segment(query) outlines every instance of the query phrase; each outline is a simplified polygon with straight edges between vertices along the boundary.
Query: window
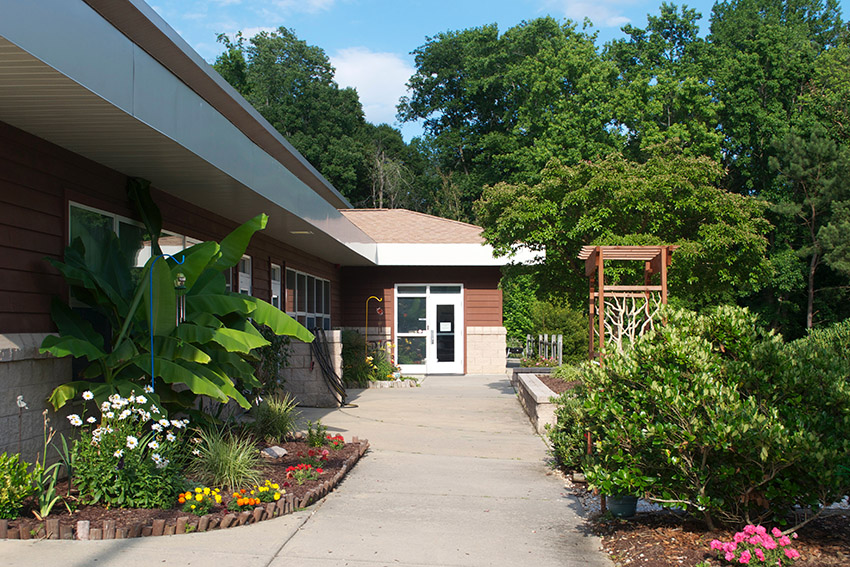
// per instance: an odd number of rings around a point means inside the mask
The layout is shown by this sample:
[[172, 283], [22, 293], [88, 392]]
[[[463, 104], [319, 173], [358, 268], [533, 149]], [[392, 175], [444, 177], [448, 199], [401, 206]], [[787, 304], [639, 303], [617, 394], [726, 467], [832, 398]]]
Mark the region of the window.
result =
[[239, 260], [238, 265], [238, 292], [243, 294], [250, 295], [252, 294], [252, 266], [251, 257], [246, 255]]
[[286, 269], [286, 291], [285, 304], [287, 313], [309, 329], [318, 328], [330, 331], [330, 282], [326, 280], [304, 273]]
[[271, 264], [270, 274], [271, 286], [271, 303], [275, 308], [281, 309], [281, 267], [275, 264]]
[[[70, 203], [69, 218], [69, 241], [73, 242], [77, 237], [81, 239], [86, 250], [86, 260], [94, 265], [101, 259], [90, 256], [97, 247], [96, 243], [105, 241], [111, 233], [117, 235], [120, 247], [126, 258], [132, 258], [131, 265], [135, 267], [143, 267], [151, 256], [151, 246], [150, 237], [140, 223], [117, 215], [74, 203]], [[162, 231], [159, 243], [163, 253], [175, 255], [186, 247], [200, 242], [168, 231]]]

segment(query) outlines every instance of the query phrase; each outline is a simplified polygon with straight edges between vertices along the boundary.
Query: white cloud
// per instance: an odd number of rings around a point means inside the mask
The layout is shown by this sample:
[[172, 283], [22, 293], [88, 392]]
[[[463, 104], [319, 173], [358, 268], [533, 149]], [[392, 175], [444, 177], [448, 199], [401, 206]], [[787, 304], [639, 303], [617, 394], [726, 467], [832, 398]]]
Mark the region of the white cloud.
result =
[[588, 17], [596, 27], [620, 27], [630, 22], [630, 19], [623, 14], [624, 6], [633, 4], [633, 0], [599, 0], [595, 1], [569, 0], [550, 0], [545, 3], [550, 7], [557, 7], [563, 12], [564, 16], [580, 24]]
[[353, 87], [357, 90], [367, 120], [375, 124], [386, 123], [391, 124], [395, 123], [396, 107], [400, 98], [406, 94], [406, 82], [414, 74], [415, 68], [402, 57], [394, 53], [374, 52], [364, 47], [354, 47], [341, 50], [329, 58], [336, 70], [335, 79], [340, 87]]

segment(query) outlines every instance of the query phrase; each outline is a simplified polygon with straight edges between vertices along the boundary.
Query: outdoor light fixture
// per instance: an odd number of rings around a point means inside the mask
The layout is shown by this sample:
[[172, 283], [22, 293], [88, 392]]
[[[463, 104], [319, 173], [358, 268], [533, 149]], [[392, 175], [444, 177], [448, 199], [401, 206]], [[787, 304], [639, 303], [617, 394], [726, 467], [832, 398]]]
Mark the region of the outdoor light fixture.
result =
[[183, 273], [178, 273], [177, 275], [175, 288], [177, 297], [176, 298], [176, 324], [178, 325], [186, 320], [186, 294], [185, 296], [186, 288], [185, 284], [187, 279]]

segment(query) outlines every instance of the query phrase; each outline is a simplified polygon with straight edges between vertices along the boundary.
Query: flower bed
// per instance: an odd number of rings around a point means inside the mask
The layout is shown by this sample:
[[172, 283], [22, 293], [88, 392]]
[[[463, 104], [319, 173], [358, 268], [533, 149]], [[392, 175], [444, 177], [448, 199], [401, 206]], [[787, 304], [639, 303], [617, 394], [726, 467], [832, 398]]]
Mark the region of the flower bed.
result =
[[[260, 474], [268, 483], [279, 485], [280, 498], [264, 502], [260, 494], [263, 483], [256, 487], [244, 487], [247, 495], [252, 488], [261, 502], [238, 506], [238, 510], [227, 509], [235, 493], [220, 491], [221, 502], [215, 502], [213, 489], [209, 490], [213, 500], [209, 513], [199, 516], [184, 509], [188, 500], [184, 491], [174, 495], [173, 507], [167, 509], [111, 508], [96, 505], [82, 506], [71, 515], [61, 506], [54, 507], [54, 512], [41, 521], [29, 517], [32, 507], [24, 509], [22, 517], [14, 520], [0, 520], [0, 539], [29, 539], [33, 538], [93, 540], [167, 535], [228, 528], [257, 522], [287, 514], [306, 507], [327, 495], [343, 478], [369, 447], [368, 441], [355, 438], [338, 449], [328, 451], [313, 479], [306, 479], [300, 484], [286, 470], [309, 459], [311, 449], [303, 439], [278, 445], [287, 451], [286, 455], [278, 459], [266, 458]], [[67, 483], [58, 487], [60, 493], [66, 493]]]

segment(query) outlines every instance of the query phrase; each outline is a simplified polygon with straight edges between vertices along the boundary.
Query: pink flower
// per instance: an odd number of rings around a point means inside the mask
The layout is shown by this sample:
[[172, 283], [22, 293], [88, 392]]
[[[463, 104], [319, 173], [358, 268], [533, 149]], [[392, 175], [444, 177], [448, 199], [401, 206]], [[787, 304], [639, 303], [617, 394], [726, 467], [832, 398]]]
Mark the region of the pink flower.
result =
[[750, 524], [745, 527], [743, 531], [746, 535], [753, 535], [757, 533], [756, 528], [754, 525]]
[[777, 527], [773, 527], [771, 531], [772, 535], [777, 538], [781, 537], [782, 536], [782, 532]]
[[784, 535], [779, 538], [779, 545], [783, 546], [783, 547], [791, 544], [791, 541], [789, 537]]
[[765, 549], [770, 550], [776, 549], [777, 545], [776, 541], [769, 537], [767, 537], [766, 539], [765, 537], [764, 545]]
[[754, 552], [755, 556], [761, 561], [765, 561], [765, 556], [763, 552], [760, 548], [756, 548]]
[[734, 553], [730, 552], [726, 552], [725, 557], [726, 561], [733, 561], [735, 557]]
[[738, 543], [734, 542], [723, 543], [723, 551], [730, 552], [734, 552], [737, 548], [737, 544]]
[[747, 564], [750, 562], [751, 556], [750, 552], [747, 550], [743, 552], [739, 558], [739, 563], [743, 564]]
[[788, 558], [793, 560], [799, 558], [800, 556], [799, 552], [792, 548], [787, 548], [785, 549], [784, 550], [785, 554]]
[[[747, 534], [743, 532], [737, 532], [733, 537], [733, 541], [736, 543], [740, 543], [746, 540], [748, 534]], [[751, 526], [746, 526], [749, 527]]]
[[716, 539], [715, 539], [710, 542], [710, 549], [715, 550], [719, 550], [723, 549], [723, 543]]

